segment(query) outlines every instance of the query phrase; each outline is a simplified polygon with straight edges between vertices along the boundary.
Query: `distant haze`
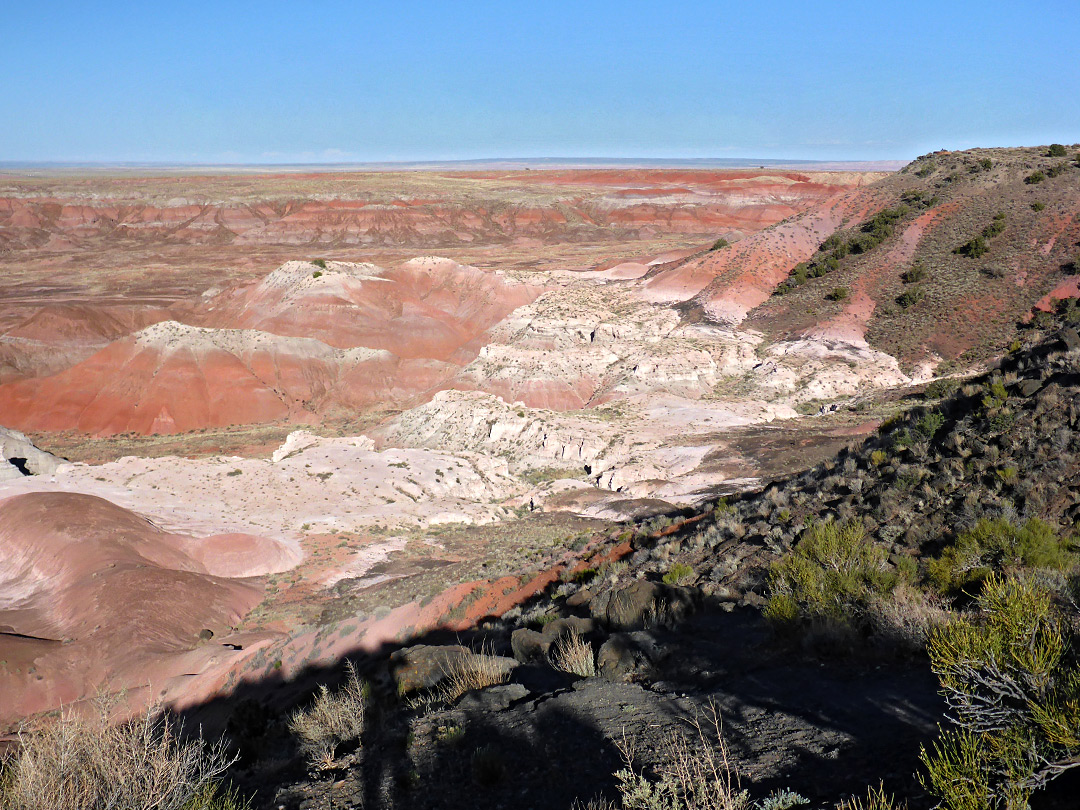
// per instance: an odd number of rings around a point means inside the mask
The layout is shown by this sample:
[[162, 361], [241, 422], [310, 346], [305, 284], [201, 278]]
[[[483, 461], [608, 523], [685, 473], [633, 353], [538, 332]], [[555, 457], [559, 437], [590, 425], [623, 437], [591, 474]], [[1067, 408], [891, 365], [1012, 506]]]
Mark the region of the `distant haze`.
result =
[[572, 157], [595, 156], [642, 161], [691, 158], [711, 167], [736, 157], [757, 165], [770, 161], [904, 161], [938, 148], [1080, 142], [1080, 65], [1074, 57], [1080, 26], [1075, 0], [1034, 0], [1025, 3], [913, 2], [906, 4], [766, 2], [734, 3], [699, 0], [672, 3], [551, 0], [540, 4], [417, 1], [406, 3], [306, 2], [81, 3], [69, 0], [5, 6], [0, 57], [0, 161], [41, 163], [276, 164], [344, 164], [494, 159], [564, 164]]

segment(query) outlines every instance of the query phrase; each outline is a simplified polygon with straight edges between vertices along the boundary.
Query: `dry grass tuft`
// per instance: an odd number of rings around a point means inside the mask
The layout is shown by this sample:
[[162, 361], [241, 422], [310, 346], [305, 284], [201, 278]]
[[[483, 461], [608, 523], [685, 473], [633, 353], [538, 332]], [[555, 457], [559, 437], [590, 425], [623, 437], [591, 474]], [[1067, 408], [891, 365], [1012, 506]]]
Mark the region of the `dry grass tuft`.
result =
[[906, 803], [897, 803], [894, 797], [885, 793], [883, 785], [879, 785], [878, 789], [868, 788], [866, 797], [852, 797], [841, 802], [836, 806], [836, 810], [903, 810], [907, 807]]
[[591, 643], [572, 632], [558, 639], [552, 646], [549, 652], [549, 661], [554, 669], [564, 672], [585, 677], [594, 677], [596, 673], [596, 662], [593, 648]]
[[732, 767], [722, 735], [722, 726], [718, 710], [712, 706], [710, 728], [707, 733], [699, 720], [695, 721], [696, 740], [674, 733], [666, 740], [661, 753], [666, 763], [657, 768], [657, 778], [649, 778], [642, 772], [633, 770], [633, 747], [625, 738], [618, 745], [626, 766], [615, 775], [619, 785], [623, 810], [658, 810], [662, 808], [679, 808], [683, 810], [745, 810], [750, 806], [748, 794], [741, 786], [739, 777]]
[[60, 717], [20, 729], [16, 751], [5, 761], [0, 780], [0, 805], [7, 810], [112, 810], [116, 808], [143, 810], [242, 810], [248, 806], [234, 794], [219, 791], [221, 777], [236, 759], [228, 755], [221, 743], [209, 745], [200, 739], [183, 739], [182, 727], [155, 709], [150, 709], [141, 717], [118, 724], [109, 724], [109, 705], [101, 700], [90, 718], [66, 710]]
[[453, 703], [467, 692], [505, 683], [509, 680], [510, 672], [501, 658], [482, 649], [481, 652], [452, 665], [436, 692], [437, 699], [447, 703]]
[[366, 699], [364, 684], [360, 681], [351, 662], [346, 662], [347, 678], [342, 690], [331, 692], [322, 685], [313, 703], [307, 708], [296, 711], [290, 718], [289, 729], [300, 741], [300, 747], [311, 763], [321, 768], [334, 766], [337, 748], [340, 744], [359, 740], [363, 731]]

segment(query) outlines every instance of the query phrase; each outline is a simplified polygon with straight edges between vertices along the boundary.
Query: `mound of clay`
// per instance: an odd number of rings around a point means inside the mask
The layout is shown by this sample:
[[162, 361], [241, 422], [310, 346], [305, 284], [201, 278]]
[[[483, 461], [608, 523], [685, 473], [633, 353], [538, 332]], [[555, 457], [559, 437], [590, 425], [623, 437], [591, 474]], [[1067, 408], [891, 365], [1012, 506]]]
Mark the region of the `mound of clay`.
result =
[[463, 364], [475, 357], [481, 335], [517, 308], [534, 300], [542, 288], [512, 282], [500, 273], [489, 273], [439, 257], [421, 257], [388, 271], [371, 264], [288, 262], [255, 285], [224, 294], [209, 305], [203, 322], [207, 325], [228, 328], [256, 329], [286, 336], [311, 337], [338, 348], [364, 347], [388, 351], [404, 359], [426, 358]]
[[0, 673], [0, 690], [13, 698], [0, 704], [0, 722], [10, 718], [9, 712], [28, 713], [59, 698], [66, 701], [78, 699], [107, 681], [115, 688], [140, 684], [176, 669], [180, 661], [169, 662], [169, 656], [193, 649], [203, 628], [222, 635], [262, 598], [262, 583], [232, 579], [285, 571], [299, 561], [298, 551], [277, 541], [251, 536], [225, 536], [200, 539], [167, 533], [140, 517], [101, 498], [76, 493], [27, 493], [0, 501], [0, 657], [9, 663]]

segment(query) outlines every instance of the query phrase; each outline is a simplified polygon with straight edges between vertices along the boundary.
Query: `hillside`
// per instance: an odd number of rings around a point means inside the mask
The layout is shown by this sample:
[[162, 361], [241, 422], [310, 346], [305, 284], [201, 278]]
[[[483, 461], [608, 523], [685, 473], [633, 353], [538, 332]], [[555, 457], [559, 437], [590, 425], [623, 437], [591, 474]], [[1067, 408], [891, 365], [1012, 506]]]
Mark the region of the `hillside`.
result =
[[[1035, 333], [994, 372], [910, 398], [905, 410], [875, 435], [811, 469], [780, 478], [751, 493], [727, 499], [709, 509], [599, 538], [544, 594], [456, 636], [429, 632], [399, 652], [354, 658], [373, 686], [368, 709], [378, 720], [360, 743], [344, 744], [333, 764], [279, 773], [287, 784], [265, 792], [265, 806], [324, 801], [332, 794], [346, 808], [375, 800], [382, 806], [447, 807], [470, 806], [566, 806], [600, 792], [614, 794], [620, 742], [631, 739], [638, 766], [665, 767], [665, 736], [718, 706], [729, 766], [756, 800], [788, 787], [820, 805], [883, 783], [917, 809], [932, 801], [914, 778], [919, 744], [931, 739], [944, 710], [923, 647], [927, 632], [951, 615], [961, 616], [969, 599], [934, 589], [935, 565], [985, 521], [1044, 521], [1051, 533], [1068, 537], [1080, 507], [1075, 459], [1080, 452], [1080, 379], [1076, 372], [1080, 308], [1062, 310], [1060, 335]], [[822, 524], [863, 528], [896, 588], [882, 603], [851, 603], [851, 614], [832, 625], [798, 624], [781, 633], [760, 611], [776, 590], [768, 574]], [[471, 649], [493, 656], [510, 672], [480, 692], [440, 699], [438, 688]], [[245, 774], [262, 784], [290, 748], [271, 718]], [[256, 699], [274, 717], [277, 687], [253, 681], [231, 698], [195, 714], [203, 720]], [[586, 642], [588, 677], [558, 671], [559, 638]], [[1021, 572], [1029, 563], [987, 556], [985, 566]], [[1042, 573], [1068, 601], [1066, 581], [1045, 561]], [[307, 678], [335, 677], [318, 668], [298, 671], [288, 694]], [[414, 701], [397, 698], [393, 690], [419, 693]], [[703, 742], [716, 744], [707, 727]], [[1065, 555], [1075, 574], [1076, 557]]]

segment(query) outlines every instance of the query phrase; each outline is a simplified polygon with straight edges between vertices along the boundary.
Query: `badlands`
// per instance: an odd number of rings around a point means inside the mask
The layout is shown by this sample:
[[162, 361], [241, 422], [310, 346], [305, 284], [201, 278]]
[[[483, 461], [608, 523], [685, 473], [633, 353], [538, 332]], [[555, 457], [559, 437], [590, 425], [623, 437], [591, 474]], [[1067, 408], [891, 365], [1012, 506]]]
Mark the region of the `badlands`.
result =
[[[192, 711], [270, 683], [295, 702], [302, 674], [434, 632], [465, 632], [584, 572], [640, 550], [633, 537], [657, 539], [724, 511], [725, 495], [766, 489], [771, 482], [847, 451], [937, 378], [973, 374], [1019, 348], [1022, 329], [1039, 328], [1058, 300], [1077, 294], [1080, 202], [1072, 175], [1038, 148], [934, 153], [896, 171], [595, 169], [241, 174], [0, 173], [0, 726], [104, 692], [121, 695], [130, 709], [157, 702]], [[741, 594], [747, 604], [760, 604], [761, 581]], [[772, 533], [751, 554], [763, 566]]]
[[[562, 169], [546, 171], [188, 174], [12, 172], [0, 176], [0, 422], [4, 430], [0, 634], [1, 724], [105, 690], [191, 702], [248, 673], [266, 645], [304, 646], [300, 638], [339, 616], [402, 610], [410, 617], [345, 635], [339, 653], [422, 626], [411, 605], [477, 582], [547, 570], [586, 535], [616, 521], [664, 514], [746, 486], [793, 454], [814, 458], [840, 444], [867, 419], [796, 420], [823, 401], [908, 381], [896, 360], [861, 341], [771, 341], [759, 330], [690, 315], [696, 288], [678, 275], [728, 253], [794, 263], [816, 248], [820, 231], [871, 210], [886, 172], [761, 170]], [[180, 593], [198, 594], [198, 610], [176, 609]], [[790, 447], [759, 461], [758, 446]], [[142, 599], [137, 617], [117, 615]]]

